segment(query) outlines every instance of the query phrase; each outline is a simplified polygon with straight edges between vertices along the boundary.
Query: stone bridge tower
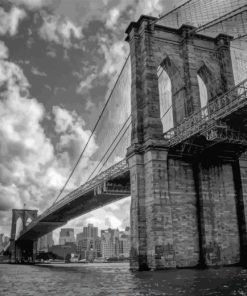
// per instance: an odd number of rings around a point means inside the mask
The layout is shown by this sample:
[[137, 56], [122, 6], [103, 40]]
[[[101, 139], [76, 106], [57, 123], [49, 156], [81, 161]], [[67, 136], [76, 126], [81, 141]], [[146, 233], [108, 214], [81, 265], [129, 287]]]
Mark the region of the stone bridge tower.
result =
[[20, 233], [17, 233], [25, 229], [30, 222], [37, 218], [37, 210], [19, 209], [13, 209], [12, 212], [12, 223], [11, 227], [10, 248], [10, 254], [11, 258], [10, 259], [12, 263], [19, 262], [24, 258], [28, 260], [28, 258], [32, 260], [33, 261], [34, 260], [33, 255], [34, 254], [35, 254], [34, 250], [36, 246], [36, 242], [30, 241], [26, 242], [26, 241], [19, 242], [15, 240], [17, 240]]
[[[223, 35], [213, 38], [192, 33], [193, 27], [186, 25], [176, 29], [156, 25], [153, 17], [141, 16], [139, 20], [130, 24], [126, 31], [130, 49], [132, 78], [131, 93], [131, 106], [132, 126], [131, 145], [128, 149], [127, 153], [131, 182], [131, 268], [136, 270], [221, 265], [246, 263], [246, 213], [247, 179], [243, 179], [247, 174], [247, 166], [245, 160], [239, 160], [240, 150], [229, 149], [227, 145], [212, 145], [203, 150], [197, 142], [190, 143], [179, 148], [170, 149], [162, 133], [166, 127], [162, 125], [160, 113], [160, 99], [158, 69], [164, 70], [170, 78], [173, 126], [176, 127], [188, 117], [201, 109], [199, 78], [203, 81], [209, 103], [234, 86], [234, 81], [230, 51], [230, 36]], [[205, 137], [200, 137], [200, 142], [206, 142]]]

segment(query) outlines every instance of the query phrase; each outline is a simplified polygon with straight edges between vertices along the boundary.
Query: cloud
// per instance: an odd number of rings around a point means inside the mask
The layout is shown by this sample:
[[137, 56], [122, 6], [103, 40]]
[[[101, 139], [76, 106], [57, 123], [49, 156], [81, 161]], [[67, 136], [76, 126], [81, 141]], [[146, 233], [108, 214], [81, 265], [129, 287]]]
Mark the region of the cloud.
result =
[[[147, 0], [135, 1], [135, 2], [134, 6], [132, 0], [122, 0], [117, 2], [117, 5], [115, 5], [110, 9], [106, 10], [104, 15], [103, 17], [105, 21], [107, 29], [115, 30], [117, 25], [118, 26], [120, 25], [119, 20], [121, 16], [127, 12], [130, 16], [130, 21], [135, 21], [143, 14], [149, 15], [157, 17], [165, 11], [164, 1], [158, 0]], [[124, 29], [121, 25], [121, 29], [123, 29], [124, 31]], [[126, 26], [126, 23], [124, 23], [124, 26]], [[125, 21], [126, 21], [126, 15], [125, 17]], [[122, 22], [124, 19], [121, 19]]]
[[46, 77], [48, 75], [46, 73], [41, 71], [36, 67], [32, 66], [31, 69], [31, 73], [38, 76]]
[[101, 39], [100, 46], [105, 58], [105, 63], [103, 67], [102, 72], [103, 75], [107, 75], [111, 77], [115, 74], [120, 72], [121, 68], [123, 65], [124, 60], [127, 56], [128, 49], [127, 44], [123, 41], [118, 41], [112, 44], [113, 45], [108, 45], [109, 43], [106, 38], [102, 37]]
[[161, 15], [163, 11], [164, 13], [165, 8], [163, 5], [161, 0], [151, 0], [153, 1], [147, 0], [143, 0], [145, 1], [140, 1], [139, 0], [138, 5], [136, 8], [136, 12], [137, 10], [138, 14], [136, 13], [137, 18], [138, 16], [138, 15], [141, 11], [141, 14], [145, 14], [150, 15], [157, 17], [158, 17], [160, 13]]
[[0, 40], [0, 59], [7, 59], [8, 57], [8, 49], [2, 40], [1, 42]]
[[[45, 112], [43, 105], [29, 95], [29, 84], [22, 70], [15, 64], [6, 60], [6, 49], [1, 51], [0, 64], [0, 85], [1, 91], [0, 95], [1, 99], [0, 104], [0, 135], [1, 139], [0, 146], [0, 181], [1, 197], [0, 206], [1, 210], [5, 210], [11, 207], [19, 207], [25, 203], [30, 207], [41, 208], [45, 207], [45, 202], [43, 194], [47, 194], [50, 189], [45, 187], [45, 172], [44, 168], [52, 163], [54, 156], [54, 149], [48, 137], [47, 138], [41, 125]], [[0, 47], [4, 49], [3, 42]]]
[[105, 219], [105, 224], [107, 227], [108, 228], [120, 228], [121, 224], [122, 224], [121, 221], [121, 220], [114, 216], [110, 216], [108, 215]]
[[[55, 147], [45, 133], [42, 124], [46, 114], [44, 106], [35, 99], [30, 97], [29, 89], [30, 85], [21, 68], [12, 62], [8, 61], [8, 48], [1, 40], [0, 45], [0, 136], [0, 213], [1, 215], [0, 220], [1, 229], [5, 229], [7, 211], [13, 208], [18, 208], [23, 207], [24, 202], [30, 210], [33, 208], [42, 211], [50, 205], [63, 185], [88, 138], [90, 134], [89, 130], [85, 129], [85, 124], [82, 118], [74, 111], [72, 112], [60, 107], [54, 107], [53, 111], [55, 119], [55, 131], [57, 135], [57, 146]], [[81, 171], [86, 167], [95, 164], [90, 158], [97, 148], [94, 138], [92, 140], [89, 146], [82, 163], [80, 163], [78, 174], [68, 188], [71, 189], [82, 183]], [[9, 218], [11, 214], [8, 212]]]
[[[69, 112], [69, 111], [58, 106], [54, 106], [53, 109], [53, 113], [55, 117], [54, 119], [55, 121], [55, 131], [58, 133], [64, 133], [68, 130], [73, 128], [73, 122], [76, 121], [76, 113], [75, 111]], [[86, 123], [82, 122], [80, 123], [83, 125]]]
[[[0, 184], [0, 211], [7, 211], [17, 207], [17, 208], [23, 206], [20, 201], [18, 192], [15, 187], [14, 185], [7, 187], [4, 186]], [[8, 197], [8, 198], [5, 197], [9, 196]]]
[[[89, 138], [92, 131], [84, 129], [85, 123], [81, 117], [74, 111], [69, 111], [63, 108], [54, 105], [53, 110], [55, 125], [55, 130], [59, 135], [59, 140], [56, 146], [57, 151], [61, 156], [60, 160], [63, 164], [63, 166], [72, 168], [77, 161]], [[95, 141], [95, 136], [93, 136], [90, 141], [83, 155], [83, 157], [79, 163], [69, 187], [71, 190], [75, 187], [80, 185], [86, 180], [95, 164], [95, 162], [92, 158], [93, 154], [97, 151], [98, 147]]]
[[93, 73], [89, 75], [88, 75], [85, 80], [82, 80], [79, 84], [79, 85], [76, 90], [77, 93], [79, 94], [83, 94], [89, 90], [93, 88], [93, 82], [97, 77], [98, 76], [94, 73]]
[[48, 6], [52, 4], [52, 0], [11, 0], [12, 3], [19, 6], [23, 6], [31, 10], [34, 10], [39, 9], [43, 7]]
[[39, 31], [40, 37], [47, 41], [54, 42], [57, 44], [61, 45], [66, 48], [74, 47], [78, 47], [73, 40], [78, 40], [82, 39], [82, 29], [71, 21], [65, 17], [43, 13], [43, 24], [40, 29]]
[[111, 28], [116, 25], [117, 22], [120, 15], [120, 11], [115, 7], [109, 11], [109, 17], [106, 21], [106, 27]]
[[26, 15], [25, 11], [15, 6], [11, 8], [12, 9], [8, 12], [7, 13], [4, 9], [0, 7], [0, 35], [10, 34], [8, 35], [13, 36], [18, 32], [18, 27], [21, 20], [23, 20], [26, 16]]

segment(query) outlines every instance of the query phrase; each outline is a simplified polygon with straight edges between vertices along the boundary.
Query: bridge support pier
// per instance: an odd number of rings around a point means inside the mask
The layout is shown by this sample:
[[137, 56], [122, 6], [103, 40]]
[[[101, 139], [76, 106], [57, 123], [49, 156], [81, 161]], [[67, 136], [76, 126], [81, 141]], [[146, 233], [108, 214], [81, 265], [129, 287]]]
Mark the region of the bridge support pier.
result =
[[235, 162], [234, 167], [236, 173], [235, 174], [235, 182], [237, 190], [236, 192], [237, 196], [238, 212], [239, 223], [240, 241], [241, 246], [240, 251], [240, 262], [242, 266], [246, 268], [247, 266], [247, 223], [246, 225], [247, 219], [247, 160], [246, 156], [244, 157], [240, 157], [239, 161]]
[[36, 259], [37, 249], [37, 241], [24, 241], [16, 242], [18, 241], [13, 241], [11, 242], [10, 251], [10, 263], [34, 263]]
[[198, 164], [199, 168], [197, 172], [199, 176], [194, 176], [200, 180], [197, 188], [199, 195], [198, 211], [199, 221], [199, 233], [201, 237], [202, 264], [206, 266], [227, 265], [237, 264], [240, 262], [241, 249], [244, 242], [242, 239], [244, 222], [240, 216], [241, 208], [240, 199], [241, 201], [241, 196], [239, 190], [238, 178], [236, 174], [236, 167], [234, 162], [227, 162], [223, 160], [210, 160], [212, 161], [206, 160], [202, 161]]
[[130, 171], [132, 201], [131, 202], [131, 230], [132, 234], [131, 239], [131, 269], [138, 270], [158, 269], [169, 265], [173, 265], [173, 262], [164, 262], [160, 256], [156, 254], [161, 252], [160, 248], [166, 245], [172, 244], [172, 238], [169, 225], [165, 223], [164, 216], [166, 211], [168, 220], [170, 216], [169, 206], [164, 207], [167, 203], [167, 193], [168, 189], [167, 176], [167, 150], [158, 146], [156, 147], [148, 148], [145, 152], [141, 151], [132, 153], [130, 150], [128, 159]]
[[[130, 171], [132, 200], [131, 205], [131, 261], [130, 268], [134, 270], [163, 269], [170, 268], [219, 266], [239, 264], [246, 267], [247, 245], [246, 225], [247, 205], [247, 177], [247, 161], [241, 161], [240, 165], [235, 161], [225, 161], [219, 158], [212, 160], [201, 160], [196, 163], [192, 160], [187, 160], [169, 155], [166, 149], [158, 146], [145, 149], [128, 150], [128, 160]], [[236, 173], [237, 169], [242, 172], [241, 176]]]
[[10, 262], [13, 263], [20, 263], [23, 261], [33, 263], [35, 259], [36, 250], [34, 253], [36, 242], [37, 241], [25, 240], [18, 241], [18, 238], [22, 230], [26, 230], [25, 229], [30, 222], [37, 217], [37, 210], [19, 209], [13, 209], [12, 212], [12, 224], [11, 228], [10, 249]]
[[128, 152], [131, 183], [131, 197], [132, 195], [131, 210], [131, 260], [130, 269], [135, 270], [153, 269], [151, 270], [181, 267], [194, 267], [200, 264], [200, 250], [197, 209], [197, 199], [192, 164], [183, 160], [169, 157], [168, 151], [164, 147], [157, 145], [156, 147], [152, 146], [138, 153], [136, 152], [131, 155], [131, 148]]

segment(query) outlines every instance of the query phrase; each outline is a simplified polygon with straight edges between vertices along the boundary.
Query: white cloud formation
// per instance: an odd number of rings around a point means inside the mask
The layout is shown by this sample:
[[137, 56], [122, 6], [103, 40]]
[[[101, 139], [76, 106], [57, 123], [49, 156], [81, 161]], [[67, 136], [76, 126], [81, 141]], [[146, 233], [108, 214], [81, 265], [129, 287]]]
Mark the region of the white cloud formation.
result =
[[32, 66], [31, 69], [31, 73], [38, 76], [46, 77], [48, 75], [46, 73], [41, 71], [36, 67]]
[[[52, 163], [54, 156], [54, 149], [49, 139], [47, 138], [41, 125], [45, 112], [43, 105], [39, 103], [36, 99], [30, 98], [28, 89], [29, 84], [22, 70], [15, 64], [7, 60], [8, 56], [6, 46], [1, 41], [0, 46], [0, 87], [1, 91], [0, 96], [0, 139], [0, 193], [1, 229], [10, 228], [9, 224], [3, 224], [3, 221], [11, 222], [11, 213], [5, 211], [15, 208], [23, 207], [24, 202], [30, 208], [43, 209], [46, 204], [46, 198], [52, 191], [45, 185], [45, 168]], [[7, 214], [10, 220], [5, 220]]]
[[107, 75], [111, 77], [115, 74], [120, 72], [122, 65], [123, 67], [124, 58], [127, 57], [128, 48], [126, 43], [123, 41], [117, 41], [111, 45], [108, 45], [109, 43], [106, 38], [102, 37], [101, 39], [100, 46], [105, 58], [105, 63], [102, 70], [102, 74]]
[[8, 49], [2, 40], [1, 42], [0, 40], [0, 59], [7, 59], [8, 57]]
[[45, 40], [49, 41], [54, 42], [61, 45], [66, 48], [74, 47], [78, 47], [78, 45], [75, 45], [72, 41], [73, 38], [79, 40], [82, 38], [82, 28], [74, 24], [73, 22], [66, 18], [61, 16], [55, 15], [51, 15], [44, 13], [43, 14], [43, 24], [40, 29], [39, 32], [40, 36]]
[[11, 0], [12, 3], [16, 5], [19, 5], [24, 6], [29, 9], [32, 10], [40, 9], [40, 8], [51, 5], [52, 1], [53, 0]]
[[83, 94], [87, 91], [91, 89], [92, 89], [93, 85], [92, 86], [93, 81], [97, 78], [97, 75], [95, 73], [91, 73], [93, 74], [88, 75], [85, 80], [82, 80], [79, 84], [79, 85], [76, 90], [77, 93], [79, 94]]
[[138, 17], [138, 15], [141, 11], [141, 14], [145, 14], [150, 15], [157, 17], [165, 11], [163, 4], [161, 0], [145, 0], [143, 1], [139, 1], [138, 5], [136, 8], [137, 13], [139, 13], [135, 15]]
[[115, 7], [113, 8], [109, 11], [109, 17], [106, 21], [106, 27], [111, 28], [116, 25], [117, 22], [120, 15], [120, 10]]
[[13, 6], [9, 12], [7, 12], [2, 8], [0, 6], [0, 35], [10, 34], [8, 35], [13, 36], [18, 32], [18, 28], [20, 21], [26, 17], [26, 15], [25, 11], [17, 7]]
[[[55, 149], [50, 140], [46, 135], [42, 126], [42, 122], [46, 115], [44, 106], [35, 99], [30, 97], [29, 90], [29, 83], [22, 70], [19, 66], [8, 60], [8, 50], [4, 43], [0, 41], [0, 139], [0, 208], [1, 218], [0, 227], [2, 232], [7, 226], [10, 230], [11, 213], [6, 211], [15, 208], [23, 207], [24, 202], [28, 208], [33, 208], [42, 211], [50, 205], [63, 185], [80, 153], [82, 147], [89, 137], [90, 131], [84, 129], [84, 122], [76, 113], [57, 107], [54, 110], [56, 121], [55, 131], [57, 131], [58, 143]], [[82, 181], [80, 174], [82, 168], [90, 164], [90, 156], [97, 148], [93, 138], [83, 163], [79, 166], [80, 169], [77, 177], [68, 188], [74, 188], [76, 180]], [[6, 216], [9, 215], [8, 225], [2, 223]]]
[[[61, 156], [60, 160], [64, 166], [72, 168], [74, 166], [78, 159], [90, 136], [91, 132], [88, 130], [84, 129], [85, 123], [81, 117], [77, 115], [76, 111], [69, 111], [63, 108], [57, 106], [53, 106], [53, 111], [55, 123], [55, 130], [59, 135], [59, 140], [56, 146], [57, 150]], [[90, 141], [83, 155], [83, 157], [78, 165], [71, 182], [69, 184], [68, 188], [72, 189], [86, 181], [92, 169], [95, 165], [95, 161], [92, 159], [92, 155], [97, 151], [98, 147], [95, 141], [95, 136], [93, 136]]]

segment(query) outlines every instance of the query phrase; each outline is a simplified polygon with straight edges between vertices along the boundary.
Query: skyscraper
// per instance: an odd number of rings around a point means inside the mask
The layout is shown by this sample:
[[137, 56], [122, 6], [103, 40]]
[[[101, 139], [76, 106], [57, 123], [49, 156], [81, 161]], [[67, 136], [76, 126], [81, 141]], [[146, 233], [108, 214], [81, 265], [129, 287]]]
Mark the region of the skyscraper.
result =
[[84, 238], [92, 238], [96, 239], [98, 236], [98, 227], [94, 227], [93, 224], [88, 224], [88, 226], [87, 227], [83, 227], [83, 234]]
[[76, 240], [77, 246], [77, 251], [81, 258], [85, 258], [90, 261], [101, 255], [100, 254], [99, 242], [98, 233], [98, 227], [94, 227], [92, 223], [87, 225], [89, 226], [83, 227], [83, 232], [77, 234]]
[[1, 252], [4, 247], [4, 234], [0, 234], [0, 250]]
[[48, 252], [49, 247], [53, 246], [54, 244], [53, 237], [53, 233], [51, 232], [47, 234], [38, 239], [37, 247], [37, 251], [40, 252]]
[[62, 228], [60, 232], [59, 241], [59, 245], [65, 245], [67, 243], [75, 243], [74, 229], [72, 228]]
[[119, 230], [117, 229], [110, 229], [110, 228], [106, 230], [101, 230], [101, 251], [102, 257], [107, 258], [118, 257], [119, 255]]
[[121, 231], [119, 237], [119, 256], [125, 258], [129, 258], [130, 248], [130, 228], [126, 226], [125, 231]]

